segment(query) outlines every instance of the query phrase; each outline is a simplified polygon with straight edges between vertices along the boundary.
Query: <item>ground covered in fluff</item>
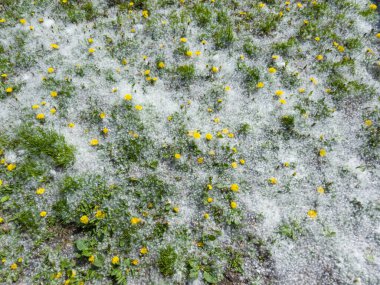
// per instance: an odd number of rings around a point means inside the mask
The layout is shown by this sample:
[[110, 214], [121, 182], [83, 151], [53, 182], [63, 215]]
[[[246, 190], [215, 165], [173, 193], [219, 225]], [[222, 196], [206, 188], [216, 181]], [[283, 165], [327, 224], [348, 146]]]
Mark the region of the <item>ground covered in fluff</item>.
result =
[[365, 0], [298, 1], [256, 0], [92, 0], [1, 0], [0, 8], [0, 284], [166, 284], [380, 284], [380, 178], [380, 95], [380, 31], [377, 27], [377, 5]]

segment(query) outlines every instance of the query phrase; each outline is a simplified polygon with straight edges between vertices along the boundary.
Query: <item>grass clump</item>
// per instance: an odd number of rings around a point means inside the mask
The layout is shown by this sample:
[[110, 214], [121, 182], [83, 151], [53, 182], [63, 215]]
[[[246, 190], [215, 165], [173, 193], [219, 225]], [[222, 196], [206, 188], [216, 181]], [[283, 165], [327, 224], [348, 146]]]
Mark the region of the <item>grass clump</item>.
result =
[[253, 57], [257, 55], [259, 51], [259, 47], [255, 46], [253, 43], [248, 40], [244, 42], [243, 49], [243, 50], [249, 57]]
[[190, 81], [194, 79], [195, 75], [195, 68], [193, 64], [189, 64], [191, 65], [182, 65], [177, 67], [175, 71], [181, 81]]
[[249, 92], [256, 90], [256, 86], [260, 79], [260, 73], [259, 69], [255, 66], [251, 67], [247, 65], [243, 62], [239, 62], [237, 68], [243, 75], [244, 83], [246, 90]]
[[299, 222], [298, 222], [294, 220], [288, 223], [283, 223], [283, 224], [279, 226], [278, 233], [283, 236], [293, 240], [296, 240], [302, 235], [303, 231], [303, 230]]
[[193, 15], [197, 23], [200, 27], [205, 27], [209, 24], [211, 23], [212, 17], [212, 12], [203, 4], [198, 4], [194, 6], [193, 11]]
[[285, 130], [287, 130], [289, 131], [293, 129], [295, 124], [295, 120], [293, 115], [285, 115], [280, 118], [281, 124]]
[[297, 41], [295, 37], [290, 37], [288, 40], [281, 42], [276, 43], [272, 45], [272, 48], [274, 51], [283, 55], [289, 55], [289, 53], [290, 49], [296, 46]]
[[219, 49], [227, 48], [227, 47], [231, 46], [235, 39], [235, 34], [234, 36], [233, 28], [231, 24], [226, 24], [220, 28], [213, 34], [213, 38], [215, 45], [216, 48]]
[[20, 146], [28, 151], [31, 155], [40, 156], [47, 156], [51, 158], [56, 167], [61, 167], [66, 168], [74, 163], [75, 159], [75, 151], [74, 147], [69, 145], [65, 143], [65, 138], [61, 135], [52, 130], [46, 130], [43, 128], [38, 126], [36, 127], [29, 124], [21, 126], [18, 132], [18, 141]]
[[157, 262], [158, 268], [162, 275], [166, 276], [170, 276], [174, 275], [175, 271], [175, 267], [178, 255], [177, 254], [172, 246], [168, 246], [160, 250], [159, 255]]

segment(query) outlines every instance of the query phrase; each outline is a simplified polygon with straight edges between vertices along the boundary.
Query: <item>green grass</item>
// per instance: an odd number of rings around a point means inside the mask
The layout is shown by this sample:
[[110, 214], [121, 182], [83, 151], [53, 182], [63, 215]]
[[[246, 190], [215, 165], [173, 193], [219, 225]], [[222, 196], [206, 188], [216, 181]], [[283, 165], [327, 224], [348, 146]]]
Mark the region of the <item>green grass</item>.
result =
[[52, 159], [53, 162], [56, 167], [61, 167], [66, 168], [73, 164], [75, 160], [75, 151], [74, 147], [69, 145], [65, 143], [65, 138], [61, 135], [52, 130], [46, 130], [42, 127], [36, 126], [29, 124], [25, 124], [20, 127], [18, 131], [17, 139], [16, 140], [19, 146], [24, 149], [27, 150], [30, 155], [39, 157], [46, 156]]
[[294, 220], [287, 223], [283, 223], [283, 224], [279, 226], [278, 231], [279, 234], [285, 237], [293, 240], [297, 240], [303, 233], [304, 231], [301, 226], [299, 222]]
[[274, 51], [283, 55], [289, 55], [290, 50], [297, 45], [297, 41], [295, 37], [291, 37], [287, 40], [282, 42], [275, 43], [271, 46]]
[[191, 81], [195, 78], [195, 68], [193, 64], [188, 64], [190, 65], [181, 65], [176, 67], [175, 72], [180, 81], [184, 83]]
[[196, 4], [192, 9], [192, 13], [197, 23], [200, 27], [205, 27], [209, 25], [211, 23], [212, 19], [212, 11], [204, 4]]
[[252, 43], [251, 41], [247, 40], [246, 40], [243, 45], [243, 51], [250, 57], [254, 57], [258, 55], [260, 48]]
[[247, 91], [250, 92], [257, 90], [256, 86], [257, 84], [260, 80], [260, 71], [257, 67], [253, 66], [249, 66], [244, 62], [239, 61], [237, 65], [237, 69], [242, 73], [243, 77], [243, 83]]
[[235, 35], [233, 30], [233, 26], [230, 24], [226, 24], [220, 27], [214, 32], [213, 37], [214, 42], [217, 49], [222, 49], [227, 48], [231, 46], [235, 40]]
[[163, 248], [159, 251], [159, 255], [157, 261], [157, 265], [162, 275], [166, 276], [170, 276], [174, 275], [176, 263], [178, 256], [175, 250], [172, 246], [168, 246], [164, 248]]

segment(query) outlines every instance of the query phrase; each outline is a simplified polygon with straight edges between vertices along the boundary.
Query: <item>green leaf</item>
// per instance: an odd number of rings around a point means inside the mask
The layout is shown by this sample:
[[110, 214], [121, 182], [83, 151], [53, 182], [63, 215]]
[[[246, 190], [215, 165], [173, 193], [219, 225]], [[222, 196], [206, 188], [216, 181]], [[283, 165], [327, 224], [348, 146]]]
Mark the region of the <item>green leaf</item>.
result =
[[81, 254], [83, 256], [90, 257], [92, 255], [91, 251], [85, 250], [83, 250]]
[[194, 268], [198, 268], [199, 266], [198, 267], [198, 262], [195, 260], [189, 260], [188, 262], [190, 266], [190, 267]]
[[207, 281], [209, 283], [210, 283], [214, 284], [218, 282], [217, 278], [215, 277], [217, 276], [212, 275], [209, 273], [205, 271], [204, 270], [203, 276], [206, 282]]
[[80, 240], [77, 240], [75, 244], [76, 244], [77, 249], [80, 251], [84, 251], [88, 249], [88, 245], [87, 241], [83, 239], [78, 239]]
[[199, 274], [199, 271], [194, 269], [192, 269], [191, 271], [190, 269], [189, 278], [193, 279], [197, 279]]
[[104, 257], [101, 255], [97, 255], [95, 258], [93, 265], [97, 267], [102, 267], [104, 263]]
[[3, 203], [9, 200], [10, 198], [10, 196], [5, 196], [1, 198], [0, 202]]

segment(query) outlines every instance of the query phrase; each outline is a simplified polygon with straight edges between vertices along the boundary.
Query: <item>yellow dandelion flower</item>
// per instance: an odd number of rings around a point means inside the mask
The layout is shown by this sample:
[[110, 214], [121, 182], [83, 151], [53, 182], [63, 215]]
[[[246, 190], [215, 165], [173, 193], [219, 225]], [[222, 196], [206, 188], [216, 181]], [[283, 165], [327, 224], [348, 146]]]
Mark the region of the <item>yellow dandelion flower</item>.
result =
[[95, 48], [89, 48], [88, 51], [89, 54], [93, 54], [95, 52]]
[[316, 60], [321, 61], [324, 59], [324, 56], [320, 54], [316, 56]]
[[233, 192], [238, 192], [239, 191], [239, 187], [238, 184], [232, 184], [231, 183], [230, 188]]
[[312, 77], [311, 76], [310, 80], [314, 85], [318, 84], [318, 82], [316, 78]]
[[187, 51], [186, 52], [186, 56], [191, 57], [193, 54], [193, 52], [189, 50]]
[[209, 197], [208, 196], [207, 201], [208, 203], [212, 203], [213, 202], [213, 198]]
[[187, 38], [182, 37], [181, 39], [180, 37], [180, 42], [185, 43], [187, 42]]
[[40, 187], [40, 188], [37, 189], [36, 192], [37, 195], [41, 195], [45, 193], [45, 188]]
[[321, 194], [324, 194], [325, 193], [325, 189], [321, 186], [317, 187], [317, 192]]
[[23, 25], [25, 25], [27, 21], [25, 20], [27, 19], [22, 18], [24, 19], [20, 19], [19, 22]]
[[140, 253], [144, 255], [148, 253], [149, 251], [147, 247], [143, 247], [140, 249]]
[[105, 212], [101, 210], [97, 210], [95, 214], [95, 217], [98, 219], [103, 219], [105, 216]]
[[8, 87], [5, 89], [6, 93], [12, 93], [13, 92], [13, 88], [12, 87]]
[[47, 214], [47, 212], [45, 211], [41, 211], [40, 214], [41, 217], [45, 217]]
[[143, 10], [142, 13], [142, 15], [144, 18], [148, 18], [149, 16], [149, 12], [147, 10]]
[[237, 203], [235, 201], [231, 201], [230, 203], [230, 207], [233, 209], [237, 208]]
[[88, 258], [88, 260], [90, 263], [94, 263], [95, 259], [95, 257], [96, 256], [92, 255]]
[[99, 143], [98, 139], [94, 139], [96, 138], [90, 140], [90, 145], [93, 146], [97, 146]]
[[39, 113], [36, 115], [36, 119], [41, 120], [45, 119], [45, 115], [43, 113]]
[[269, 69], [268, 67], [268, 72], [272, 74], [276, 73], [277, 72], [276, 68], [272, 67], [270, 67]]
[[59, 49], [59, 45], [54, 43], [53, 43], [49, 46], [53, 49]]
[[195, 131], [193, 134], [193, 137], [196, 139], [200, 139], [201, 138], [201, 134], [199, 132]]
[[81, 215], [80, 222], [83, 224], [88, 224], [89, 223], [89, 219], [87, 215], [83, 215], [82, 217]]
[[69, 129], [70, 128], [74, 128], [75, 126], [75, 124], [71, 122], [68, 124]]
[[321, 150], [320, 148], [319, 155], [322, 157], [326, 156], [326, 150], [322, 148]]
[[264, 87], [264, 83], [262, 82], [258, 82], [256, 86], [258, 88], [263, 88]]
[[213, 135], [209, 133], [208, 132], [205, 136], [206, 140], [208, 140], [209, 141], [213, 139]]
[[144, 108], [140, 105], [135, 105], [135, 109], [139, 111], [140, 111]]
[[369, 127], [372, 126], [373, 123], [372, 120], [368, 119], [364, 121], [365, 126]]
[[135, 225], [141, 222], [141, 219], [137, 217], [132, 217], [130, 221], [132, 225]]
[[113, 256], [111, 260], [111, 262], [114, 266], [115, 265], [119, 264], [120, 260], [121, 259], [117, 256]]
[[370, 4], [369, 7], [369, 9], [374, 10], [378, 9], [377, 8], [377, 5], [375, 4]]
[[215, 73], [219, 72], [219, 68], [215, 66], [214, 65], [211, 69], [212, 72]]
[[16, 168], [16, 164], [12, 163], [7, 165], [7, 169], [8, 171], [12, 171]]
[[284, 93], [284, 91], [280, 90], [276, 90], [275, 93], [275, 95], [280, 96], [282, 96]]
[[309, 210], [307, 213], [308, 216], [313, 219], [317, 218], [317, 214], [318, 215], [316, 210]]
[[210, 217], [208, 213], [204, 213], [204, 216], [203, 214], [204, 219], [209, 219], [209, 217]]
[[175, 159], [180, 159], [181, 158], [181, 154], [177, 153], [174, 155]]
[[130, 262], [134, 265], [137, 266], [139, 264], [139, 260], [138, 259], [134, 259]]
[[10, 266], [10, 267], [12, 270], [16, 270], [18, 267], [19, 266], [15, 263], [12, 263]]
[[161, 69], [165, 68], [165, 63], [161, 61], [161, 63], [160, 61], [157, 65], [159, 69]]
[[275, 177], [270, 177], [268, 180], [269, 183], [273, 185], [277, 184], [278, 181], [277, 180]]
[[57, 91], [51, 91], [50, 93], [51, 97], [57, 97], [58, 94]]
[[127, 94], [124, 96], [124, 100], [128, 101], [132, 100], [132, 95], [131, 94]]

